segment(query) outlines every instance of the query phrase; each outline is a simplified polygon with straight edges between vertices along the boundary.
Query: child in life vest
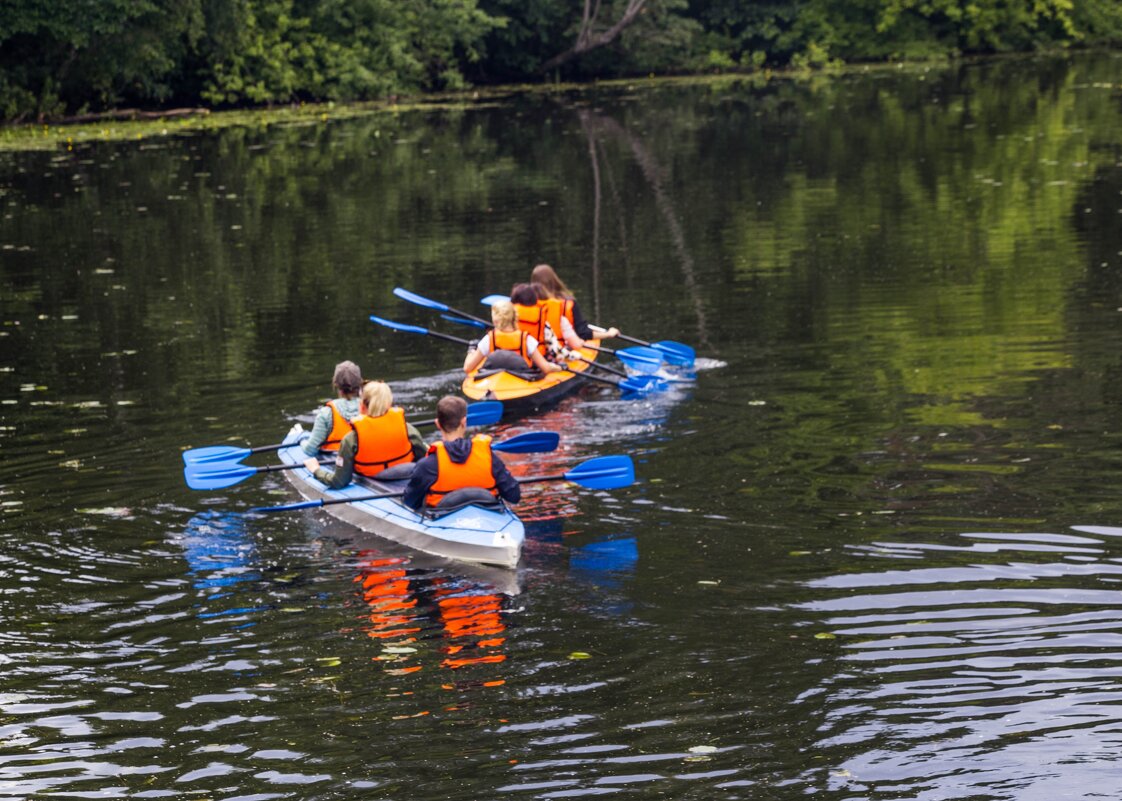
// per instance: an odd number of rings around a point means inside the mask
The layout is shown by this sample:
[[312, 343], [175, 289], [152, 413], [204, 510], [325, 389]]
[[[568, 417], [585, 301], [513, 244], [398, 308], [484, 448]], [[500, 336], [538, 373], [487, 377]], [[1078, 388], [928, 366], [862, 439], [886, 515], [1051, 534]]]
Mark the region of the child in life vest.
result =
[[[465, 373], [470, 373], [482, 364], [503, 369], [528, 369], [532, 366], [544, 373], [556, 372], [563, 368], [546, 360], [542, 354], [538, 339], [522, 330], [518, 323], [514, 306], [506, 301], [499, 301], [491, 307], [493, 328], [468, 351], [463, 367]], [[507, 356], [508, 352], [518, 357]]]
[[359, 404], [360, 414], [351, 421], [351, 429], [342, 439], [335, 458], [334, 471], [321, 466], [314, 456], [305, 461], [304, 466], [314, 473], [315, 478], [332, 489], [338, 489], [350, 483], [355, 472], [372, 477], [391, 466], [417, 460], [426, 453], [427, 447], [420, 432], [411, 424], [405, 421], [403, 410], [392, 406], [392, 392], [386, 383], [372, 380], [364, 386]]
[[467, 405], [463, 399], [455, 396], [446, 396], [437, 403], [436, 424], [442, 439], [430, 446], [428, 455], [417, 462], [402, 499], [409, 508], [420, 509], [423, 505], [435, 506], [452, 491], [469, 487], [479, 487], [510, 503], [517, 503], [521, 497], [520, 485], [510, 473], [499, 456], [490, 450], [490, 436], [480, 435], [470, 438], [465, 437]]

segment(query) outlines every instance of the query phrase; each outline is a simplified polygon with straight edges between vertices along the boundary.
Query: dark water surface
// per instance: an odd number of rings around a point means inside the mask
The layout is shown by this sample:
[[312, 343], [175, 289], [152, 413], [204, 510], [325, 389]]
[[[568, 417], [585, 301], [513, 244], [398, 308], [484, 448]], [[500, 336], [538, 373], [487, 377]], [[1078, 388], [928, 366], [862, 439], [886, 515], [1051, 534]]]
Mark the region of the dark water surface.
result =
[[[881, 70], [767, 85], [674, 83], [516, 99], [491, 106], [161, 138], [2, 158], [0, 171], [0, 796], [261, 799], [722, 798], [1109, 798], [1122, 780], [1122, 536], [1122, 56], [1110, 54], [933, 69]], [[462, 347], [371, 326], [371, 313], [467, 336], [471, 333], [391, 296], [398, 284], [474, 312], [482, 295], [505, 290], [540, 260], [556, 265], [593, 318], [641, 336], [691, 342], [703, 357], [695, 381], [637, 401], [594, 386], [550, 411], [500, 425], [495, 433], [551, 428], [564, 434], [558, 455], [510, 457], [522, 469], [559, 468], [611, 452], [635, 455], [640, 481], [610, 494], [545, 483], [527, 489], [528, 544], [518, 572], [476, 570], [418, 556], [314, 512], [246, 518], [248, 507], [295, 498], [277, 473], [203, 494], [184, 487], [180, 450], [213, 443], [269, 444], [328, 395], [333, 363], [351, 357], [418, 411], [455, 387]]]

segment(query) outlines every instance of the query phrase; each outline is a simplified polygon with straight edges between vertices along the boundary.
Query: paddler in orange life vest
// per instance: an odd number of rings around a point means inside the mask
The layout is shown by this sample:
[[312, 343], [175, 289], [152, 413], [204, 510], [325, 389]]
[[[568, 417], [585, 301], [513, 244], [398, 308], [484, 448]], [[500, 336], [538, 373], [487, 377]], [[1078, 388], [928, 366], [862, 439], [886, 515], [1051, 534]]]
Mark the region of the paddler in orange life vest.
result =
[[582, 314], [573, 294], [549, 264], [538, 264], [532, 270], [531, 281], [545, 300], [547, 307], [547, 320], [550, 324], [556, 337], [572, 348], [582, 347], [585, 340], [593, 339], [597, 340], [617, 337], [620, 331], [614, 327], [603, 330], [593, 330]]
[[469, 349], [463, 367], [465, 373], [470, 373], [482, 364], [499, 369], [527, 370], [534, 366], [543, 373], [557, 372], [563, 368], [546, 360], [539, 347], [539, 341], [532, 335], [521, 329], [517, 321], [515, 307], [509, 302], [500, 300], [491, 307], [493, 329]]
[[499, 456], [491, 451], [489, 436], [478, 434], [469, 439], [465, 437], [467, 404], [461, 397], [446, 396], [437, 403], [436, 424], [442, 439], [430, 446], [428, 454], [416, 464], [404, 494], [403, 501], [410, 508], [419, 509], [423, 506], [436, 506], [450, 493], [462, 488], [479, 487], [510, 503], [517, 503], [521, 498], [520, 484], [511, 474]]
[[354, 473], [371, 477], [394, 465], [414, 462], [426, 453], [426, 445], [419, 431], [406, 421], [403, 410], [392, 405], [392, 393], [388, 385], [379, 381], [370, 381], [363, 388], [359, 404], [360, 414], [350, 421], [351, 430], [343, 436], [335, 460], [333, 471], [320, 466], [315, 456], [305, 460], [305, 467], [314, 473], [314, 477], [333, 490], [350, 484]]
[[351, 430], [350, 420], [359, 415], [359, 394], [363, 385], [363, 381], [359, 367], [351, 361], [343, 361], [336, 365], [332, 382], [337, 394], [337, 398], [325, 404], [317, 413], [310, 435], [301, 442], [301, 446], [306, 456], [316, 456], [321, 450], [330, 451], [337, 451], [344, 436]]

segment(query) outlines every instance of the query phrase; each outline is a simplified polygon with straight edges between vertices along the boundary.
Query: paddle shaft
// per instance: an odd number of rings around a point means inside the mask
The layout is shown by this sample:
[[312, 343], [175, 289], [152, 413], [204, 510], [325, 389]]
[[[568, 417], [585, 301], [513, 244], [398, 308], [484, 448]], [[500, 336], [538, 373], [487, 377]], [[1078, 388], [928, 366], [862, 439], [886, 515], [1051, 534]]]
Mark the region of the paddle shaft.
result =
[[[595, 488], [593, 481], [603, 478], [603, 462], [607, 460], [617, 460], [622, 457], [598, 457], [562, 474], [517, 478], [519, 484], [536, 482], [559, 481], [567, 480], [580, 484], [587, 482]], [[390, 498], [404, 495], [404, 490], [341, 498], [321, 499], [274, 507], [264, 507], [251, 510], [257, 512], [265, 513], [287, 511], [294, 511], [332, 505]], [[622, 481], [614, 486], [623, 486], [632, 482], [634, 477], [629, 459], [624, 468], [612, 461], [612, 467], [606, 471], [610, 473], [624, 473]], [[601, 474], [596, 477], [596, 467], [600, 468]]]

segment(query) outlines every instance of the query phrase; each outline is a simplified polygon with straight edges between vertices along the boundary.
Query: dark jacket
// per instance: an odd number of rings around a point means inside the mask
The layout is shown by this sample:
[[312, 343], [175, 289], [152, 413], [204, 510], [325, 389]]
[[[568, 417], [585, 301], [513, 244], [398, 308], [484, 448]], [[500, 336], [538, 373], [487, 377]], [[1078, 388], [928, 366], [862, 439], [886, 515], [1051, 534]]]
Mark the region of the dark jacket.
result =
[[[418, 462], [413, 472], [404, 494], [403, 502], [412, 509], [420, 509], [424, 503], [426, 495], [437, 479], [438, 464], [436, 455], [431, 452]], [[506, 467], [497, 453], [492, 453], [492, 475], [500, 497], [510, 503], [517, 503], [521, 497], [521, 486]], [[445, 448], [451, 461], [458, 464], [464, 463], [471, 453], [473, 442], [471, 438], [462, 438], [445, 443]]]
[[578, 303], [574, 300], [572, 305], [573, 323], [573, 328], [576, 334], [583, 340], [592, 339], [593, 335], [590, 325], [585, 319]]

